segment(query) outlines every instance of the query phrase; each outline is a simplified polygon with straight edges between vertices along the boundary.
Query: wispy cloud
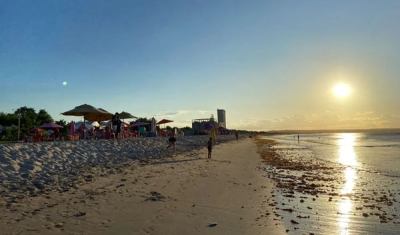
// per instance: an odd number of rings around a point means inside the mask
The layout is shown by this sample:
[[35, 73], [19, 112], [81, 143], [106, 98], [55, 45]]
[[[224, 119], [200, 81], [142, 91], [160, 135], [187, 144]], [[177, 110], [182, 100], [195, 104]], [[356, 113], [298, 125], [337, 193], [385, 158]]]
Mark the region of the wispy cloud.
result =
[[308, 115], [310, 116], [296, 114], [291, 116], [268, 119], [257, 118], [249, 119], [242, 119], [235, 123], [230, 124], [230, 128], [235, 129], [260, 130], [278, 130], [291, 129], [295, 130], [304, 129], [350, 129], [381, 128], [398, 128], [400, 121], [400, 115], [391, 115], [387, 114], [383, 115], [377, 115], [373, 112], [356, 113], [349, 117], [342, 117], [329, 111], [323, 113]]

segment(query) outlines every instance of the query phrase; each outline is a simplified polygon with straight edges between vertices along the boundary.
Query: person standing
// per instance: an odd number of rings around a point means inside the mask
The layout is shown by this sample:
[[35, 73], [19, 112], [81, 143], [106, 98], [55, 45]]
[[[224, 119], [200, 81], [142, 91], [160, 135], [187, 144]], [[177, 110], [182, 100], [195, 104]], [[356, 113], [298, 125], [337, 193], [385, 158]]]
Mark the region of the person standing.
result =
[[168, 139], [169, 145], [165, 148], [167, 149], [171, 147], [173, 147], [174, 151], [175, 151], [176, 144], [176, 140], [175, 135], [172, 134], [170, 138]]
[[299, 135], [297, 136], [298, 140], [298, 144], [299, 142]]
[[211, 158], [213, 144], [212, 137], [210, 137], [208, 143], [207, 141], [208, 154], [208, 158]]
[[116, 132], [117, 126], [117, 118], [119, 115], [119, 113], [117, 112], [112, 116], [111, 123], [112, 121], [111, 126], [112, 131]]
[[239, 131], [235, 130], [235, 137], [238, 142], [238, 132]]
[[121, 128], [122, 122], [119, 117], [119, 115], [117, 116], [116, 127], [116, 137], [117, 139], [121, 138]]

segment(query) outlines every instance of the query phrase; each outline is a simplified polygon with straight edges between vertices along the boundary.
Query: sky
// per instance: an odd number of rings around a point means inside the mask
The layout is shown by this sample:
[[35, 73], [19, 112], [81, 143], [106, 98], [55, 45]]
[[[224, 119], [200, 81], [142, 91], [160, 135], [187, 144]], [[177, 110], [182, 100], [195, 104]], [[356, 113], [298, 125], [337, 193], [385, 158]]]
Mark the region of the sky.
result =
[[[0, 112], [10, 113], [22, 106], [32, 107], [37, 111], [44, 108], [55, 120], [80, 121], [80, 117], [63, 116], [62, 113], [82, 104], [89, 104], [113, 113], [125, 111], [139, 117], [174, 120], [173, 127], [191, 126], [192, 119], [217, 117], [217, 108], [226, 110], [226, 128], [266, 131], [270, 130], [301, 129], [400, 128], [400, 31], [398, 27], [400, 20], [400, 1], [339, 0], [331, 1], [202, 0], [129, 0], [123, 1], [83, 0], [16, 1], [0, 0]], [[340, 83], [347, 85], [348, 94], [342, 97], [334, 94], [334, 86]]]

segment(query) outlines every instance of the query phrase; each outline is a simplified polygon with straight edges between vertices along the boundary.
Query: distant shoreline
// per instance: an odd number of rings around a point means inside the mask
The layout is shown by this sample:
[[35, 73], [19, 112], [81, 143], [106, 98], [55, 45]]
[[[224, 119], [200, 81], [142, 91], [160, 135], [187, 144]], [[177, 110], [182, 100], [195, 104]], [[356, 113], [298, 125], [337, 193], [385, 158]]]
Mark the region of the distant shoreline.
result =
[[350, 133], [348, 132], [355, 133], [370, 133], [374, 132], [376, 133], [383, 132], [381, 133], [394, 132], [399, 132], [400, 134], [400, 128], [382, 128], [378, 129], [339, 129], [331, 130], [333, 129], [319, 130], [277, 130], [262, 132], [263, 134], [268, 135], [290, 134], [306, 134], [325, 133]]

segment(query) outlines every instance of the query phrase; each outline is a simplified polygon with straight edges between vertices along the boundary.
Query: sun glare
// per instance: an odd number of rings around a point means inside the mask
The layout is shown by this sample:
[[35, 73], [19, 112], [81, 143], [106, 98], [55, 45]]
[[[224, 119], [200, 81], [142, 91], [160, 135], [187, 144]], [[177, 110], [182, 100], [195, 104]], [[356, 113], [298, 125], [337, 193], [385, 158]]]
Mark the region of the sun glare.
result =
[[350, 91], [348, 86], [345, 84], [341, 83], [336, 85], [335, 85], [334, 89], [334, 93], [336, 96], [340, 98], [345, 97], [349, 94]]

